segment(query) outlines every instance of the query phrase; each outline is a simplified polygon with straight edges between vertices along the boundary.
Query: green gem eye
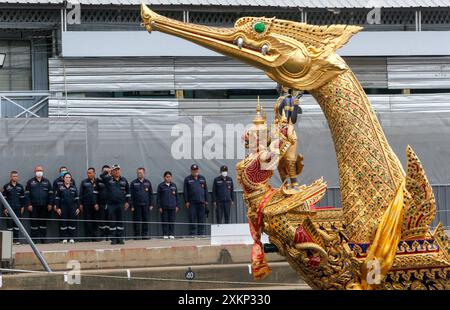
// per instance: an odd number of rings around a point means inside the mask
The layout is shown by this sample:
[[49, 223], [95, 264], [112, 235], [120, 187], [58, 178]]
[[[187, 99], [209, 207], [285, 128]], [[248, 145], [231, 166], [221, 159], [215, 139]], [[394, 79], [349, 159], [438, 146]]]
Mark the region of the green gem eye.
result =
[[254, 30], [258, 33], [262, 33], [264, 32], [266, 27], [264, 23], [262, 22], [256, 22], [254, 26]]

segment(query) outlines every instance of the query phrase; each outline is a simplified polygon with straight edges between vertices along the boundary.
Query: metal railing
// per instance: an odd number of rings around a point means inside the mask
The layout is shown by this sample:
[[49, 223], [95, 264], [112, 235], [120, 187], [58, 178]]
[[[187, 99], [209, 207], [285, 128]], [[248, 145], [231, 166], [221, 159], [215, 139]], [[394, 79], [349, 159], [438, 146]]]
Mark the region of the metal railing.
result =
[[48, 105], [48, 100], [51, 94], [47, 91], [25, 91], [23, 92], [0, 92], [0, 118], [4, 117], [19, 118], [25, 118], [34, 117], [39, 118], [41, 117], [38, 113], [45, 107]]

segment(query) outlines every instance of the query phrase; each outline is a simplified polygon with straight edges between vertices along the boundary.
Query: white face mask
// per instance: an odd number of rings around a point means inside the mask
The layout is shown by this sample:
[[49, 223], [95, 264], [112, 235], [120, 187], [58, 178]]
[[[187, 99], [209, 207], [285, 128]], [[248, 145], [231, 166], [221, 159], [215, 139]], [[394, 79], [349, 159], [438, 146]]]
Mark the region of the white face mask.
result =
[[227, 175], [227, 171], [223, 171], [222, 173], [221, 171], [221, 175], [224, 177], [228, 176]]
[[42, 171], [38, 171], [35, 173], [36, 177], [40, 178], [43, 177], [43, 172]]

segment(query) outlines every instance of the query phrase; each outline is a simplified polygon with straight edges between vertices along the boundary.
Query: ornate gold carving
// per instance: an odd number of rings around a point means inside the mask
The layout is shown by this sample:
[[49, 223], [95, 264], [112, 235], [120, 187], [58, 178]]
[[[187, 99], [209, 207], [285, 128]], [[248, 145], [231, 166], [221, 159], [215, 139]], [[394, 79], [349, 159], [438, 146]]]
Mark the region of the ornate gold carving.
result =
[[[255, 224], [262, 207], [263, 229], [298, 274], [313, 288], [328, 289], [359, 289], [363, 280], [362, 265], [368, 254], [377, 252], [378, 247], [387, 249], [392, 253], [386, 257], [394, 261], [382, 273], [381, 283], [370, 285], [376, 289], [449, 289], [450, 277], [449, 239], [440, 224], [432, 234], [428, 230], [435, 213], [434, 197], [421, 163], [410, 147], [407, 148], [408, 168], [406, 173], [389, 145], [365, 92], [343, 59], [336, 54], [336, 50], [343, 45], [356, 33], [360, 31], [360, 27], [343, 25], [317, 26], [265, 17], [242, 17], [230, 28], [216, 28], [180, 22], [158, 15], [143, 4], [140, 12], [147, 31], [157, 30], [186, 39], [223, 54], [234, 57], [263, 70], [272, 79], [282, 85], [297, 90], [309, 90], [319, 103], [327, 119], [335, 147], [339, 172], [343, 210], [314, 208], [325, 192], [326, 185], [321, 179], [293, 194], [270, 186], [269, 181], [273, 174], [272, 170], [263, 169], [262, 165], [267, 166], [272, 153], [271, 147], [258, 146], [243, 160], [237, 164], [238, 181], [242, 185], [250, 223]], [[253, 129], [267, 130], [265, 119], [257, 117]], [[387, 230], [401, 228], [401, 238], [387, 238]], [[388, 212], [395, 214], [400, 225], [386, 225]], [[290, 144], [282, 138], [277, 141], [267, 141], [281, 144], [280, 157]], [[377, 230], [380, 234], [373, 243]], [[379, 225], [384, 217], [385, 225]], [[385, 257], [382, 253], [373, 257]]]
[[428, 231], [429, 225], [433, 222], [436, 210], [435, 198], [431, 186], [428, 181], [421, 163], [417, 156], [409, 145], [408, 146], [406, 151], [407, 157], [407, 169], [406, 188], [411, 196], [411, 202], [405, 210], [405, 218], [402, 229], [402, 238], [405, 239], [424, 237]]

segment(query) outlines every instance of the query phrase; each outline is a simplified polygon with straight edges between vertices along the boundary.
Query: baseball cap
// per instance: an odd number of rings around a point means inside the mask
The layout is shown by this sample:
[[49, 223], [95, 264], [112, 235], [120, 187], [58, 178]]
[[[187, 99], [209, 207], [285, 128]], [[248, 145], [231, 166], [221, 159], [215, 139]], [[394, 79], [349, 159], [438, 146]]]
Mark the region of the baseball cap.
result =
[[121, 169], [120, 165], [116, 164], [112, 165], [112, 169], [111, 167], [112, 170]]
[[198, 170], [199, 169], [198, 165], [194, 164], [190, 166], [192, 167], [189, 169], [194, 170]]

